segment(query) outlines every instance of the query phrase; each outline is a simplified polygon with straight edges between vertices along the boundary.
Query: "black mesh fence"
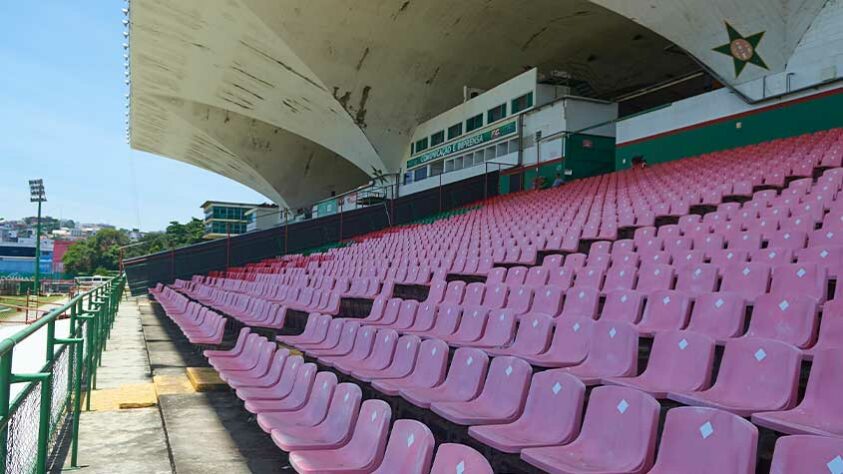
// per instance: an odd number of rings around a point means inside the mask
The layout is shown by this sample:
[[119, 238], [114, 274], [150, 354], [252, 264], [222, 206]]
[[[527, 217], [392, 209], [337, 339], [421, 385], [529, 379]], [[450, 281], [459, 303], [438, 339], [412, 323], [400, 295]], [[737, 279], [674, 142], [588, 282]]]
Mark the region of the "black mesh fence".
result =
[[171, 283], [176, 279], [188, 279], [194, 275], [223, 270], [287, 253], [296, 253], [346, 240], [394, 225], [402, 225], [459, 208], [496, 195], [498, 188], [498, 171], [413, 194], [362, 209], [334, 214], [320, 218], [254, 232], [136, 258], [125, 261], [124, 266], [132, 295], [146, 294], [147, 289], [159, 283]]

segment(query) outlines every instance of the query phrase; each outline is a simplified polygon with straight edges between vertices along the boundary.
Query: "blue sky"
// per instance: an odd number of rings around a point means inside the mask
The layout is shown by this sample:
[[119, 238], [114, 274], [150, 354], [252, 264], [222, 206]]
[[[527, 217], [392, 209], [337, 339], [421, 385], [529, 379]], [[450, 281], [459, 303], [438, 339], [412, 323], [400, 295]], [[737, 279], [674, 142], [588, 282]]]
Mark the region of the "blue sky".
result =
[[123, 1], [81, 0], [0, 1], [0, 16], [3, 20], [0, 37], [0, 218], [13, 219], [35, 214], [35, 206], [29, 202], [28, 179], [44, 178], [48, 201], [45, 205], [45, 214], [87, 222], [104, 222], [122, 227], [161, 230], [172, 220], [184, 221], [193, 216], [200, 217], [199, 205], [207, 199], [252, 202], [268, 201], [259, 194], [226, 178], [177, 161], [131, 150], [124, 140], [125, 87], [123, 72]]

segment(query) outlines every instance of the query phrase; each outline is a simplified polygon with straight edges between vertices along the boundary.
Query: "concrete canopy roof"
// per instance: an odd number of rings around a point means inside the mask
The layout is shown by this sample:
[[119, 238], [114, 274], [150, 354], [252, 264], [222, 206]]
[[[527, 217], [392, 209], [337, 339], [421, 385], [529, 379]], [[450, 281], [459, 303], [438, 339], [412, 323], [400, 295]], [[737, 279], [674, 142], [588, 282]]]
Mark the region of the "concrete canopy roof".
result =
[[[745, 15], [756, 13], [765, 0], [712, 0], [717, 9], [702, 16], [704, 23], [695, 30], [691, 15], [705, 10], [712, 1], [652, 0], [652, 8], [642, 10], [626, 0], [532, 0], [525, 2], [503, 0], [131, 0], [131, 147], [183, 161], [240, 181], [283, 206], [298, 207], [363, 184], [376, 172], [397, 172], [407, 152], [413, 126], [461, 102], [463, 85], [488, 89], [528, 69], [562, 70], [587, 83], [590, 96], [608, 98], [696, 71], [700, 66], [689, 56], [676, 53], [671, 41], [696, 54], [716, 71], [727, 71], [717, 53], [708, 54], [713, 39], [722, 44], [722, 16], [732, 11]], [[817, 0], [803, 0], [809, 13], [791, 16], [794, 24], [804, 25]], [[690, 18], [685, 37], [673, 16]], [[698, 31], [707, 43], [696, 45]], [[782, 60], [771, 55], [773, 68]], [[785, 15], [785, 7], [771, 15]]]

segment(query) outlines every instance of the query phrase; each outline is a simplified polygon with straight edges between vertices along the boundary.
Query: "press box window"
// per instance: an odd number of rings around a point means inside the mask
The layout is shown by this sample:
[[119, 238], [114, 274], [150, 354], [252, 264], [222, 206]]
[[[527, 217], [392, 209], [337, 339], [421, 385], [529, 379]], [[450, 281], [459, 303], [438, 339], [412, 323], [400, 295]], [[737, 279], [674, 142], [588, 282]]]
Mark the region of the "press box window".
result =
[[492, 123], [502, 119], [506, 116], [506, 104], [502, 104], [498, 106], [491, 109], [487, 112], [487, 123]]
[[512, 105], [511, 107], [513, 115], [527, 109], [533, 106], [533, 93], [531, 92], [512, 100]]
[[445, 140], [445, 133], [444, 131], [440, 131], [438, 132], [433, 134], [430, 138], [430, 147], [435, 146], [440, 144], [444, 142]]
[[447, 132], [449, 140], [458, 137], [462, 135], [463, 131], [463, 125], [462, 123], [458, 123], [448, 128], [448, 132]]
[[437, 161], [439, 162], [432, 163], [430, 166], [430, 176], [437, 176], [443, 174], [444, 166], [444, 161]]
[[420, 140], [418, 140], [415, 144], [415, 152], [417, 153], [427, 149], [428, 147], [428, 138], [424, 138]]
[[479, 114], [475, 116], [470, 118], [466, 122], [466, 132], [470, 132], [477, 129], [481, 128], [483, 125], [483, 114]]
[[429, 167], [426, 166], [419, 168], [414, 171], [414, 181], [418, 181], [426, 179], [428, 174], [428, 168]]

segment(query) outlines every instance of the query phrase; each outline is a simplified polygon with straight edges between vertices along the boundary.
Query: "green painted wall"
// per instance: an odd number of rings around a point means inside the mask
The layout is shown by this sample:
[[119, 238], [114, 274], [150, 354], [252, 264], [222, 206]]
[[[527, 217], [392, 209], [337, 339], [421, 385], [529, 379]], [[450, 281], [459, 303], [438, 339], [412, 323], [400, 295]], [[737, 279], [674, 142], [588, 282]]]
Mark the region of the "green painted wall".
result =
[[[615, 160], [615, 169], [624, 169], [630, 166], [632, 157], [642, 155], [650, 163], [658, 163], [711, 152], [736, 147], [843, 126], [843, 92], [818, 98], [715, 123], [704, 127], [688, 130], [617, 148]], [[741, 122], [741, 128], [736, 127], [737, 122]]]
[[[534, 182], [537, 175], [543, 176], [549, 186], [554, 181], [557, 173], [563, 173], [563, 168], [571, 170], [573, 175], [563, 177], [567, 181], [584, 178], [614, 171], [615, 138], [583, 134], [573, 134], [567, 138], [565, 161], [556, 161], [541, 165], [537, 168], [531, 167], [525, 169], [515, 175], [523, 173], [524, 187], [528, 190], [533, 189]], [[506, 194], [510, 193], [510, 175], [502, 175], [499, 181], [499, 194]], [[586, 142], [591, 142], [587, 147]]]

